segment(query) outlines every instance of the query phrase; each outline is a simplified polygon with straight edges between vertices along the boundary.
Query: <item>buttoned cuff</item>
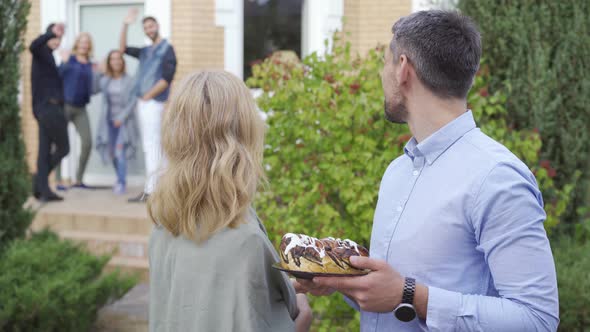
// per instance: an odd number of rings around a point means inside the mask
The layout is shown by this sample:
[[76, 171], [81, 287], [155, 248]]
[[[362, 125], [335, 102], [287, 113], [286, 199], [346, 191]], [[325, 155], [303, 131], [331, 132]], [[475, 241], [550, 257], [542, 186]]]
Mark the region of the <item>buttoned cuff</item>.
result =
[[462, 305], [462, 294], [455, 292], [449, 291], [434, 287], [429, 287], [428, 299], [427, 316], [426, 324], [430, 331], [454, 331], [459, 311]]

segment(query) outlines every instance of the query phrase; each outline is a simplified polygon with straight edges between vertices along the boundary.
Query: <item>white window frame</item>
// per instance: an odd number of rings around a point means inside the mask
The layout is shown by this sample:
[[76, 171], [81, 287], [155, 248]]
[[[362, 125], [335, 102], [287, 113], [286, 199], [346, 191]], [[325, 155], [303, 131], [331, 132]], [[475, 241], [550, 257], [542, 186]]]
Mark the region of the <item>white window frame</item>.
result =
[[[302, 21], [302, 56], [306, 56], [314, 52], [322, 54], [331, 48], [331, 43], [326, 50], [324, 43], [325, 39], [331, 40], [332, 34], [337, 30], [342, 30], [343, 0], [303, 0]], [[224, 69], [243, 79], [243, 60], [244, 49], [243, 45], [244, 37], [244, 13], [243, 0], [215, 0], [215, 25], [224, 28]]]

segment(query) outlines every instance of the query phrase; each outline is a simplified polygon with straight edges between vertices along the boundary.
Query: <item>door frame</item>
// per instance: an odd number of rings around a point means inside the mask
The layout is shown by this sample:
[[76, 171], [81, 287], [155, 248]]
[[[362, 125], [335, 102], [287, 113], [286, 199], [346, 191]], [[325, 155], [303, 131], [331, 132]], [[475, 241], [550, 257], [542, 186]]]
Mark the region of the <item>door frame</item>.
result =
[[[145, 0], [72, 0], [71, 9], [72, 11], [70, 17], [74, 17], [74, 29], [70, 29], [72, 33], [72, 41], [81, 32], [81, 9], [85, 6], [99, 6], [122, 5], [143, 5], [145, 10]], [[67, 158], [68, 168], [72, 170], [77, 169], [78, 154], [80, 150], [80, 140], [71, 125], [69, 125], [69, 134], [71, 145], [70, 154]], [[92, 173], [87, 170], [84, 176], [84, 181], [92, 185], [112, 185], [116, 179], [116, 173], [108, 174]], [[142, 186], [145, 181], [145, 175], [133, 175], [127, 174], [127, 186], [131, 187]], [[91, 153], [97, 153], [93, 145]], [[93, 133], [93, 143], [95, 139], [95, 133]], [[73, 172], [69, 172], [71, 176]]]

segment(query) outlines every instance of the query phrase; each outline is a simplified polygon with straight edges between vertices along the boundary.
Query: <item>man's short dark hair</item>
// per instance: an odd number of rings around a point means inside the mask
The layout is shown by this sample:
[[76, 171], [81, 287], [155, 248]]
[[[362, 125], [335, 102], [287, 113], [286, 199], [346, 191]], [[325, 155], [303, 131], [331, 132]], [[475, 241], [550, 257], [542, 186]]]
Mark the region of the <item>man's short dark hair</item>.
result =
[[151, 16], [147, 16], [143, 18], [142, 23], [143, 24], [144, 24], [148, 21], [152, 21], [157, 24], [158, 23], [155, 17]]
[[394, 34], [390, 47], [394, 57], [394, 61], [398, 61], [400, 55], [405, 54], [413, 66], [418, 77], [423, 84], [436, 95], [443, 98], [465, 98], [473, 82], [474, 76], [478, 70], [481, 53], [481, 45], [480, 34], [475, 24], [470, 18], [455, 11], [432, 10], [417, 12], [398, 20], [393, 26], [392, 30]]

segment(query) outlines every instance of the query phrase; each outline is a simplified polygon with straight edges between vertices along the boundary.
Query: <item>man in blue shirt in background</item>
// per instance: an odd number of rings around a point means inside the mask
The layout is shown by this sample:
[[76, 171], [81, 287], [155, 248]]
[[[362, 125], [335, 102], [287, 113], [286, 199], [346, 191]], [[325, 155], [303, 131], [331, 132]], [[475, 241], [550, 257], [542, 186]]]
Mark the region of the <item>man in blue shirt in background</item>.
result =
[[152, 45], [141, 48], [127, 46], [127, 27], [135, 21], [138, 12], [136, 8], [131, 8], [124, 21], [120, 41], [120, 51], [135, 58], [139, 59], [139, 66], [137, 70], [135, 91], [139, 99], [137, 109], [138, 118], [141, 132], [146, 170], [146, 182], [143, 193], [136, 197], [128, 200], [132, 202], [142, 202], [146, 200], [148, 194], [153, 191], [157, 178], [157, 171], [161, 161], [160, 138], [160, 131], [163, 111], [170, 92], [170, 85], [174, 77], [177, 62], [174, 50], [171, 44], [159, 34], [159, 25], [156, 19], [150, 16], [145, 17], [142, 21], [144, 32], [148, 38], [152, 41]]
[[502, 145], [482, 133], [476, 126], [471, 111], [467, 110], [466, 97], [479, 66], [481, 51], [480, 35], [472, 20], [455, 12], [443, 11], [422, 11], [400, 19], [393, 27], [393, 38], [386, 53], [382, 81], [385, 97], [385, 118], [394, 123], [407, 123], [413, 135], [403, 154], [390, 164], [382, 179], [373, 225], [370, 247], [370, 258], [351, 257], [352, 264], [359, 268], [373, 270], [368, 275], [360, 277], [315, 278], [311, 281], [299, 280], [296, 285], [299, 292], [309, 292], [315, 295], [326, 295], [336, 291], [343, 293], [350, 304], [361, 311], [361, 331], [556, 331], [559, 321], [557, 284], [553, 258], [543, 223], [546, 217], [541, 194], [535, 178], [527, 166]]

